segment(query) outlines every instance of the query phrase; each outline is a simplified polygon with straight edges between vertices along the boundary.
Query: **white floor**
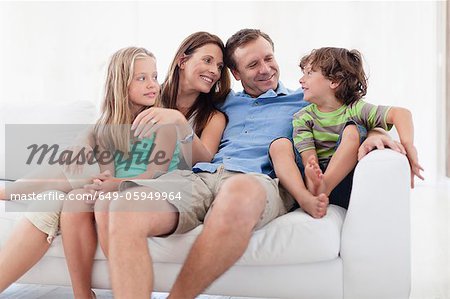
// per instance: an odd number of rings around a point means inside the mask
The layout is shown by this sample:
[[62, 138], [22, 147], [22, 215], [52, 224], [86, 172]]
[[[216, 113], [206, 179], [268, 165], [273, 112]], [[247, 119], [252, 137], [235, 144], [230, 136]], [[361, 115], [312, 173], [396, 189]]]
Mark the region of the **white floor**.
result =
[[[26, 285], [16, 284], [12, 286], [2, 294], [0, 296], [1, 299], [69, 299], [73, 299], [71, 288], [65, 287], [50, 286], [36, 285]], [[111, 291], [105, 290], [95, 290], [97, 299], [112, 299], [113, 295]], [[244, 298], [231, 297], [217, 296], [210, 296], [202, 295], [196, 298], [199, 299], [246, 299]], [[151, 299], [166, 299], [168, 294], [164, 293], [157, 293], [153, 294]]]
[[412, 191], [412, 208], [411, 212], [412, 232], [412, 286], [411, 299], [450, 299], [450, 180], [437, 186], [429, 187], [422, 186], [417, 188]]
[[[420, 186], [413, 190], [411, 198], [412, 246], [412, 284], [411, 299], [450, 299], [450, 181], [434, 186]], [[68, 299], [72, 298], [71, 288], [33, 285], [21, 285], [15, 284], [0, 295], [0, 299], [12, 298], [17, 299]], [[113, 298], [111, 291], [97, 290], [98, 299]], [[238, 299], [235, 297], [205, 296], [198, 296], [202, 299]], [[161, 299], [166, 298], [166, 294], [153, 294], [152, 299]]]

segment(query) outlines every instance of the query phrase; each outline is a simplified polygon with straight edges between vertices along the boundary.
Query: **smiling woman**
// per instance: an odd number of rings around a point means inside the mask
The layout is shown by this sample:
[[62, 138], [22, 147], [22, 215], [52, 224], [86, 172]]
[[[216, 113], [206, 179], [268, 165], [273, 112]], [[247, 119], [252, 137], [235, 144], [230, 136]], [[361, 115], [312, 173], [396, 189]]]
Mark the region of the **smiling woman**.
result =
[[161, 101], [163, 105], [168, 108], [180, 110], [186, 118], [193, 124], [195, 133], [200, 136], [206, 124], [212, 117], [218, 113], [214, 106], [225, 100], [230, 88], [230, 79], [228, 69], [224, 69], [223, 55], [224, 47], [223, 43], [220, 38], [215, 35], [205, 32], [196, 32], [187, 37], [181, 44], [178, 49], [173, 60], [162, 88], [162, 94]]

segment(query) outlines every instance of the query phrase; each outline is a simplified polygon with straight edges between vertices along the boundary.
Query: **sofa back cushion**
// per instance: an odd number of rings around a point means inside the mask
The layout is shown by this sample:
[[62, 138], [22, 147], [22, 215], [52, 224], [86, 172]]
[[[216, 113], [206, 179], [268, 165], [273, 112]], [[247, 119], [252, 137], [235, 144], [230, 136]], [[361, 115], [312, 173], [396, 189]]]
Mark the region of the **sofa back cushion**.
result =
[[[23, 103], [0, 103], [0, 179], [8, 179], [13, 180], [18, 179], [12, 170], [5, 170], [5, 162], [7, 158], [5, 155], [5, 131], [5, 124], [92, 124], [96, 121], [98, 114], [96, 107], [92, 102], [84, 101], [78, 101], [76, 102], [45, 102]], [[16, 138], [21, 138], [21, 136], [17, 136]]]

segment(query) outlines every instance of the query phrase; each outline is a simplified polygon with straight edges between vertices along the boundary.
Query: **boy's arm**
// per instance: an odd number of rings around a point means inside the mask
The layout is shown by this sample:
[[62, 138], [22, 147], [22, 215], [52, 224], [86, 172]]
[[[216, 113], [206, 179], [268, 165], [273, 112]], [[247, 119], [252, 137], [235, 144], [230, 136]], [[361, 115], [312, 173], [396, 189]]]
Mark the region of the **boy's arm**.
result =
[[410, 164], [411, 170], [411, 187], [414, 188], [414, 175], [423, 180], [424, 178], [420, 173], [421, 169], [423, 171], [423, 167], [419, 164], [417, 151], [414, 145], [414, 130], [411, 112], [407, 109], [398, 107], [393, 107], [387, 112], [386, 122], [394, 125], [396, 128], [399, 135], [401, 144], [403, 145], [406, 151], [406, 154]]
[[386, 121], [386, 117], [387, 113], [391, 107], [385, 106], [377, 106], [361, 100], [359, 100], [355, 105], [351, 105], [350, 111], [357, 122], [363, 124], [368, 131], [367, 137], [358, 150], [358, 161], [360, 160], [371, 151], [375, 149], [383, 149], [387, 147], [393, 150], [406, 155], [406, 151], [401, 143], [392, 139], [386, 131], [390, 129]]
[[314, 123], [312, 118], [306, 111], [306, 109], [301, 109], [298, 113], [294, 114], [292, 123], [293, 127], [293, 140], [294, 146], [300, 154], [302, 158], [303, 165], [306, 165], [308, 158], [313, 154], [316, 158], [317, 163], [317, 157], [314, 139], [313, 130], [312, 128]]
[[302, 160], [303, 166], [306, 166], [309, 159], [313, 156], [315, 160], [316, 163], [318, 163], [318, 159], [317, 154], [315, 149], [308, 149], [310, 150], [306, 150], [300, 153]]
[[368, 135], [364, 142], [361, 145], [358, 151], [358, 161], [360, 160], [371, 151], [375, 149], [383, 149], [387, 147], [402, 154], [406, 155], [406, 151], [401, 143], [392, 139], [389, 135], [384, 129], [380, 128], [374, 128], [368, 132]]

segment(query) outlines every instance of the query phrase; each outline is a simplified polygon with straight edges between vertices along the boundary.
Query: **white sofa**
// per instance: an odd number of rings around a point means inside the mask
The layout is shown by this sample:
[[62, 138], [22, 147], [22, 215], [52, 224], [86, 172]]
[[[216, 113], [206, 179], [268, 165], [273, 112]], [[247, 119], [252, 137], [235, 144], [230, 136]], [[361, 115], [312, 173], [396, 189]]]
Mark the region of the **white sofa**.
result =
[[[391, 150], [378, 150], [371, 153], [359, 163], [355, 172], [353, 189], [348, 211], [336, 206], [330, 206], [327, 215], [321, 219], [313, 219], [300, 209], [278, 218], [260, 230], [255, 232], [245, 253], [235, 265], [206, 290], [205, 294], [275, 298], [350, 298], [361, 299], [365, 298], [388, 299], [409, 297], [411, 281], [410, 236], [409, 168], [405, 157]], [[202, 230], [201, 226], [183, 235], [173, 235], [166, 238], [152, 238], [148, 240], [154, 263], [155, 275], [155, 291], [169, 291], [192, 244]], [[48, 252], [40, 262], [20, 279], [21, 283], [62, 285], [69, 286], [70, 282], [60, 237], [56, 237]], [[111, 288], [108, 276], [107, 263], [99, 248], [95, 257], [93, 284], [94, 288]], [[17, 213], [6, 213], [3, 201], [0, 205], [0, 249], [3, 245], [8, 234], [21, 215]]]

